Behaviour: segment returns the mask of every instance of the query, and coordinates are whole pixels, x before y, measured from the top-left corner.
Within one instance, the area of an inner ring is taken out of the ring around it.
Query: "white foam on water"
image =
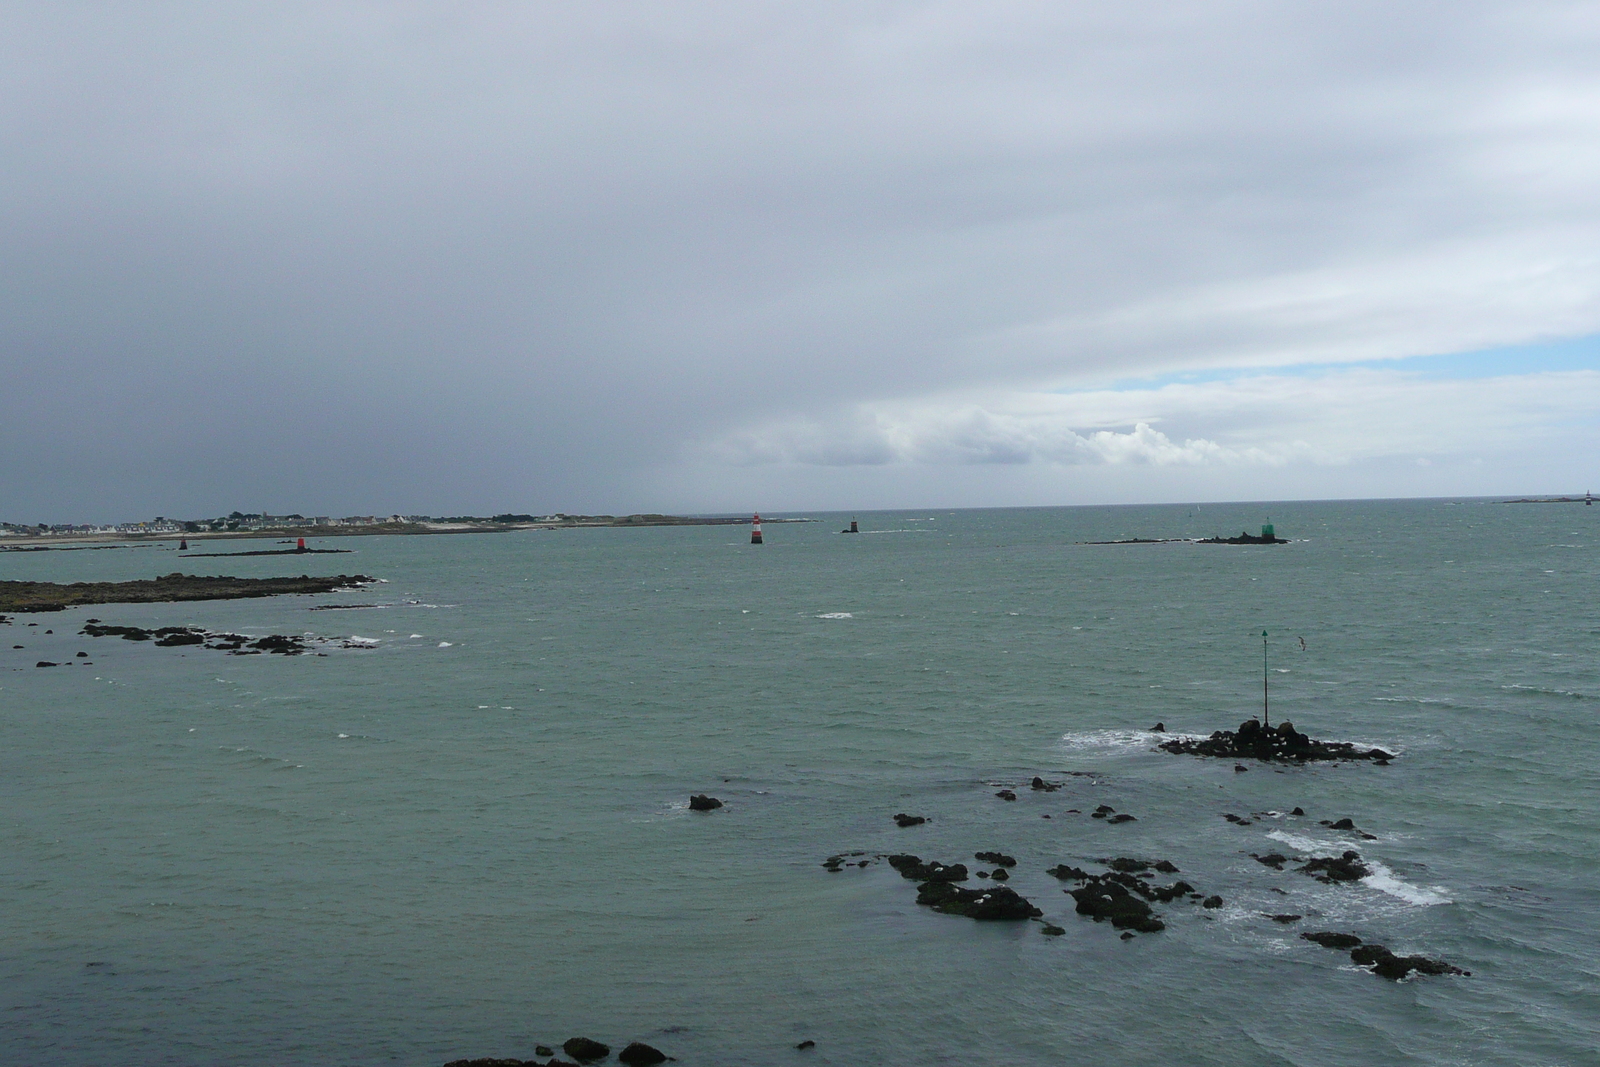
[[[365,645],[376,645],[380,643],[380,639],[372,638],[368,638],[356,635],[352,635],[348,640],[353,643]]]
[[[1070,750],[1109,749],[1131,750],[1150,748],[1162,741],[1173,739],[1199,739],[1199,735],[1188,735],[1173,733],[1154,733],[1150,731],[1107,730],[1069,732],[1061,736],[1061,746]]]
[[[336,735],[338,739],[348,739],[351,735],[344,733],[339,733]]]
[[[409,639],[420,639],[425,635],[417,634],[411,634]]]
[[[438,648],[444,648],[453,647],[452,642],[443,642],[443,641],[438,644]]]
[[[815,618],[822,619],[854,619],[853,614],[848,612],[834,612],[830,613],[824,613],[816,615]]]
[[[1372,869],[1372,873],[1359,882],[1417,906],[1429,906],[1452,903],[1451,899],[1445,895],[1444,887],[1422,887],[1405,882],[1394,875],[1392,871],[1382,864],[1364,857],[1363,861]]]
[[[1443,887],[1422,887],[1401,880],[1385,864],[1364,855],[1361,860],[1372,871],[1357,884],[1374,889],[1416,906],[1429,906],[1452,903]],[[1328,842],[1283,830],[1269,831],[1266,836],[1284,843],[1300,851],[1341,854],[1351,846],[1345,841]]]

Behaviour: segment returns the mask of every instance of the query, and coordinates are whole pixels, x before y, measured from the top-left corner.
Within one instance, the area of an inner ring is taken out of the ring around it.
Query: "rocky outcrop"
[[[688,808],[693,811],[700,811],[705,812],[721,808],[725,805],[720,799],[702,794],[690,796]]]
[[[668,1057],[661,1051],[647,1044],[640,1042],[632,1042],[618,1054],[618,1060],[628,1067],[650,1067],[665,1062]]]
[[[1323,883],[1352,882],[1369,875],[1371,871],[1361,860],[1359,854],[1353,850],[1344,852],[1340,857],[1314,857],[1295,870],[1314,876]]]
[[[586,1037],[573,1037],[563,1043],[562,1048],[567,1055],[571,1056],[580,1063],[589,1063],[603,1059],[610,1055],[610,1047],[602,1043]]]
[[[975,852],[974,857],[981,861],[1002,867],[1014,867],[1017,863],[1016,858],[999,852],[988,851],[990,852]]]
[[[926,823],[927,819],[924,817],[912,815],[905,813],[898,813],[893,816],[894,820],[899,827],[906,828]]]
[[[1302,939],[1335,950],[1350,950],[1350,959],[1359,966],[1368,967],[1377,975],[1395,981],[1401,980],[1413,972],[1425,975],[1455,975],[1470,976],[1471,972],[1442,961],[1419,955],[1398,956],[1383,945],[1364,942],[1356,935],[1336,932],[1309,932],[1300,934]]]
[[[980,921],[1019,921],[1042,916],[1042,911],[1008,887],[998,886],[982,889],[966,889],[947,881],[927,881],[919,886],[917,903],[945,914],[961,915]]]
[[[1256,718],[1242,722],[1237,731],[1217,731],[1204,739],[1174,738],[1157,746],[1167,752],[1233,759],[1250,759],[1301,763],[1309,761],[1354,760],[1389,761],[1395,756],[1379,748],[1362,749],[1349,742],[1328,742],[1315,740],[1298,731],[1287,721],[1275,727],[1265,727]]]
[[[895,854],[887,857],[887,862],[906,879],[921,882],[958,882],[968,880],[968,868],[962,864],[945,865],[935,861],[924,862],[918,856],[907,854]]]

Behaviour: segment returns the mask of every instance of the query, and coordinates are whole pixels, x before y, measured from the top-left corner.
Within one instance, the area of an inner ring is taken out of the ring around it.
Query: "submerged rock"
[[[1031,782],[1031,789],[1038,791],[1054,792],[1060,788],[1060,784],[1048,782],[1036,775]]]
[[[1300,934],[1301,939],[1314,943],[1326,948],[1337,950],[1348,950],[1354,948],[1362,943],[1360,938],[1352,934],[1326,931],[1318,932],[1304,932]]]
[[[1001,799],[1007,801],[1014,801],[1018,798],[1015,793],[1008,789],[1002,789],[994,794]]]
[[[1018,861],[1013,857],[997,852],[978,852],[973,855],[978,860],[1002,867],[1014,867]]]
[[[904,813],[898,813],[893,816],[894,820],[899,827],[904,828],[923,824],[927,822],[927,818]]]
[[[1270,853],[1264,856],[1256,854],[1251,854],[1252,858],[1265,865],[1281,871],[1285,862],[1287,862],[1287,857],[1281,854],[1275,853]]]
[[[1315,760],[1392,760],[1394,756],[1378,748],[1361,749],[1348,742],[1327,742],[1315,740],[1296,730],[1290,722],[1284,722],[1275,727],[1265,727],[1255,718],[1242,723],[1236,731],[1216,731],[1203,740],[1175,738],[1158,745],[1162,750],[1174,753],[1237,759],[1251,759],[1302,763]]]
[[[1085,880],[1091,877],[1086,871],[1066,864],[1060,864],[1054,867],[1047,869],[1045,873],[1049,874],[1061,880]]]

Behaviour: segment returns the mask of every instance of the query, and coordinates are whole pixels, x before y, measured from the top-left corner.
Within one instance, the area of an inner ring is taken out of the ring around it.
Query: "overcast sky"
[[[262,510],[311,514],[794,510],[1583,491],[1600,483],[1600,6],[1566,2],[824,3],[224,3],[0,2],[0,520],[79,521]]]

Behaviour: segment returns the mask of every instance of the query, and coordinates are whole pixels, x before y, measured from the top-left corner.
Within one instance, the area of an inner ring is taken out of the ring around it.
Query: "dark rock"
[[[1150,728],[1151,732],[1167,732],[1163,722],[1159,722]]]
[[[1134,929],[1143,932],[1156,932],[1165,928],[1163,923],[1153,915],[1152,909],[1120,882],[1104,876],[1089,877],[1084,887],[1067,891],[1076,901],[1076,911],[1099,922],[1109,920],[1115,928]]]
[[[1301,807],[1297,806],[1289,813],[1292,816],[1299,816],[1303,817],[1305,813]]]
[[[1003,867],[1014,867],[1018,861],[1013,857],[997,852],[978,852],[974,854],[976,859],[995,865]]]
[[[535,1055],[542,1057],[551,1057],[555,1054],[551,1048],[541,1045],[536,1045],[535,1050]]]
[[[1124,813],[1120,813],[1109,817],[1108,822],[1115,824],[1137,821],[1135,817],[1129,814]]]
[[[1045,936],[1060,936],[1066,933],[1064,928],[1048,923],[1041,925],[1041,933]]]
[[[815,1041],[809,1039],[799,1043],[794,1047],[798,1050],[807,1050],[815,1047]]]
[[[1061,880],[1085,880],[1091,877],[1088,873],[1078,868],[1063,864],[1048,869],[1044,872]]]
[[[1236,763],[1233,769],[1235,773],[1245,773],[1249,769],[1244,766]]]
[[[978,921],[1019,921],[1042,916],[1042,911],[1008,887],[999,886],[983,889],[965,889],[946,881],[926,881],[919,886],[917,903],[945,914],[963,915]]]
[[[1276,853],[1270,853],[1264,856],[1255,854],[1251,854],[1254,859],[1263,864],[1278,870],[1282,870],[1284,864],[1287,860],[1286,856]]]
[[[1102,820],[1106,818],[1106,813],[1099,811],[1095,811],[1097,812],[1092,812],[1090,817],[1096,819],[1102,819]]]
[[[155,641],[155,645],[162,647],[171,647],[202,644],[206,639],[204,631],[185,628],[163,628],[154,632],[159,635]]]
[[[1313,857],[1305,864],[1297,868],[1300,872],[1310,874],[1325,883],[1344,882],[1352,882],[1371,874],[1370,869],[1360,861],[1360,855],[1353,851],[1346,851],[1339,857]]]
[[[41,661],[36,662],[36,668],[45,668],[57,666],[57,663],[50,661]]]
[[[980,870],[975,872],[974,871],[976,877],[982,879],[987,879],[991,876],[988,871]]]
[[[76,658],[88,658],[88,653],[83,651],[76,652]]]
[[[1120,935],[1120,940],[1126,941],[1134,939],[1135,935],[1131,932],[1125,932]]]
[[[1340,950],[1346,950],[1354,948],[1362,943],[1360,938],[1352,934],[1326,931],[1320,932],[1304,932],[1299,936],[1303,939],[1329,949]]]
[[[604,1044],[585,1037],[574,1037],[564,1042],[562,1048],[565,1053],[581,1063],[587,1063],[603,1059],[610,1054],[610,1047]]]
[[[1206,909],[1214,909],[1221,908],[1224,904],[1223,898],[1217,895],[1213,895],[1205,898],[1202,902],[1202,907]]]
[[[1172,874],[1179,873],[1179,868],[1167,860],[1160,860],[1152,864],[1152,868],[1158,872]]]
[[[1352,819],[1346,817],[1327,824],[1331,829],[1352,831],[1356,829]]]
[[[1164,751],[1213,757],[1301,763],[1314,760],[1390,760],[1393,755],[1376,748],[1363,750],[1348,742],[1326,742],[1313,739],[1295,729],[1291,723],[1285,722],[1273,728],[1264,727],[1258,720],[1252,719],[1241,724],[1236,731],[1217,731],[1202,740],[1175,738],[1158,745]]]
[[[716,798],[702,794],[690,796],[689,809],[693,811],[710,811],[724,807],[723,802]]]
[[[1003,789],[994,794],[998,797],[1007,801],[1014,801],[1018,798],[1015,793],[1008,789]]]
[[[618,1060],[629,1067],[652,1067],[667,1060],[666,1055],[657,1049],[641,1042],[632,1042],[618,1054]]]
[[[894,820],[899,827],[904,828],[923,824],[928,820],[924,817],[911,815],[904,813],[898,813],[893,816]]]
[[[1103,816],[1111,814],[1116,810],[1108,805],[1101,804],[1095,809],[1095,813]]]
[[[1286,924],[1300,921],[1304,917],[1299,914],[1272,914],[1268,916],[1274,921],[1282,924]]]
[[[992,879],[996,881],[1009,881],[1009,872],[1004,868],[996,868],[992,874]]]
[[[1397,981],[1405,977],[1413,970],[1426,975],[1470,975],[1470,973],[1447,963],[1418,955],[1399,957],[1382,945],[1365,944],[1352,950],[1350,954],[1352,961],[1361,966],[1370,966],[1378,976]]]
[[[511,1058],[492,1058],[459,1059],[446,1063],[443,1067],[543,1067],[535,1061]]]
[[[918,856],[906,854],[897,854],[887,857],[888,863],[906,879],[923,882],[935,882],[946,883],[964,881],[968,876],[968,869],[962,864],[944,865],[935,861],[923,862]]]
[[[1031,788],[1036,791],[1054,792],[1060,788],[1060,784],[1048,782],[1036,775],[1031,782]]]

